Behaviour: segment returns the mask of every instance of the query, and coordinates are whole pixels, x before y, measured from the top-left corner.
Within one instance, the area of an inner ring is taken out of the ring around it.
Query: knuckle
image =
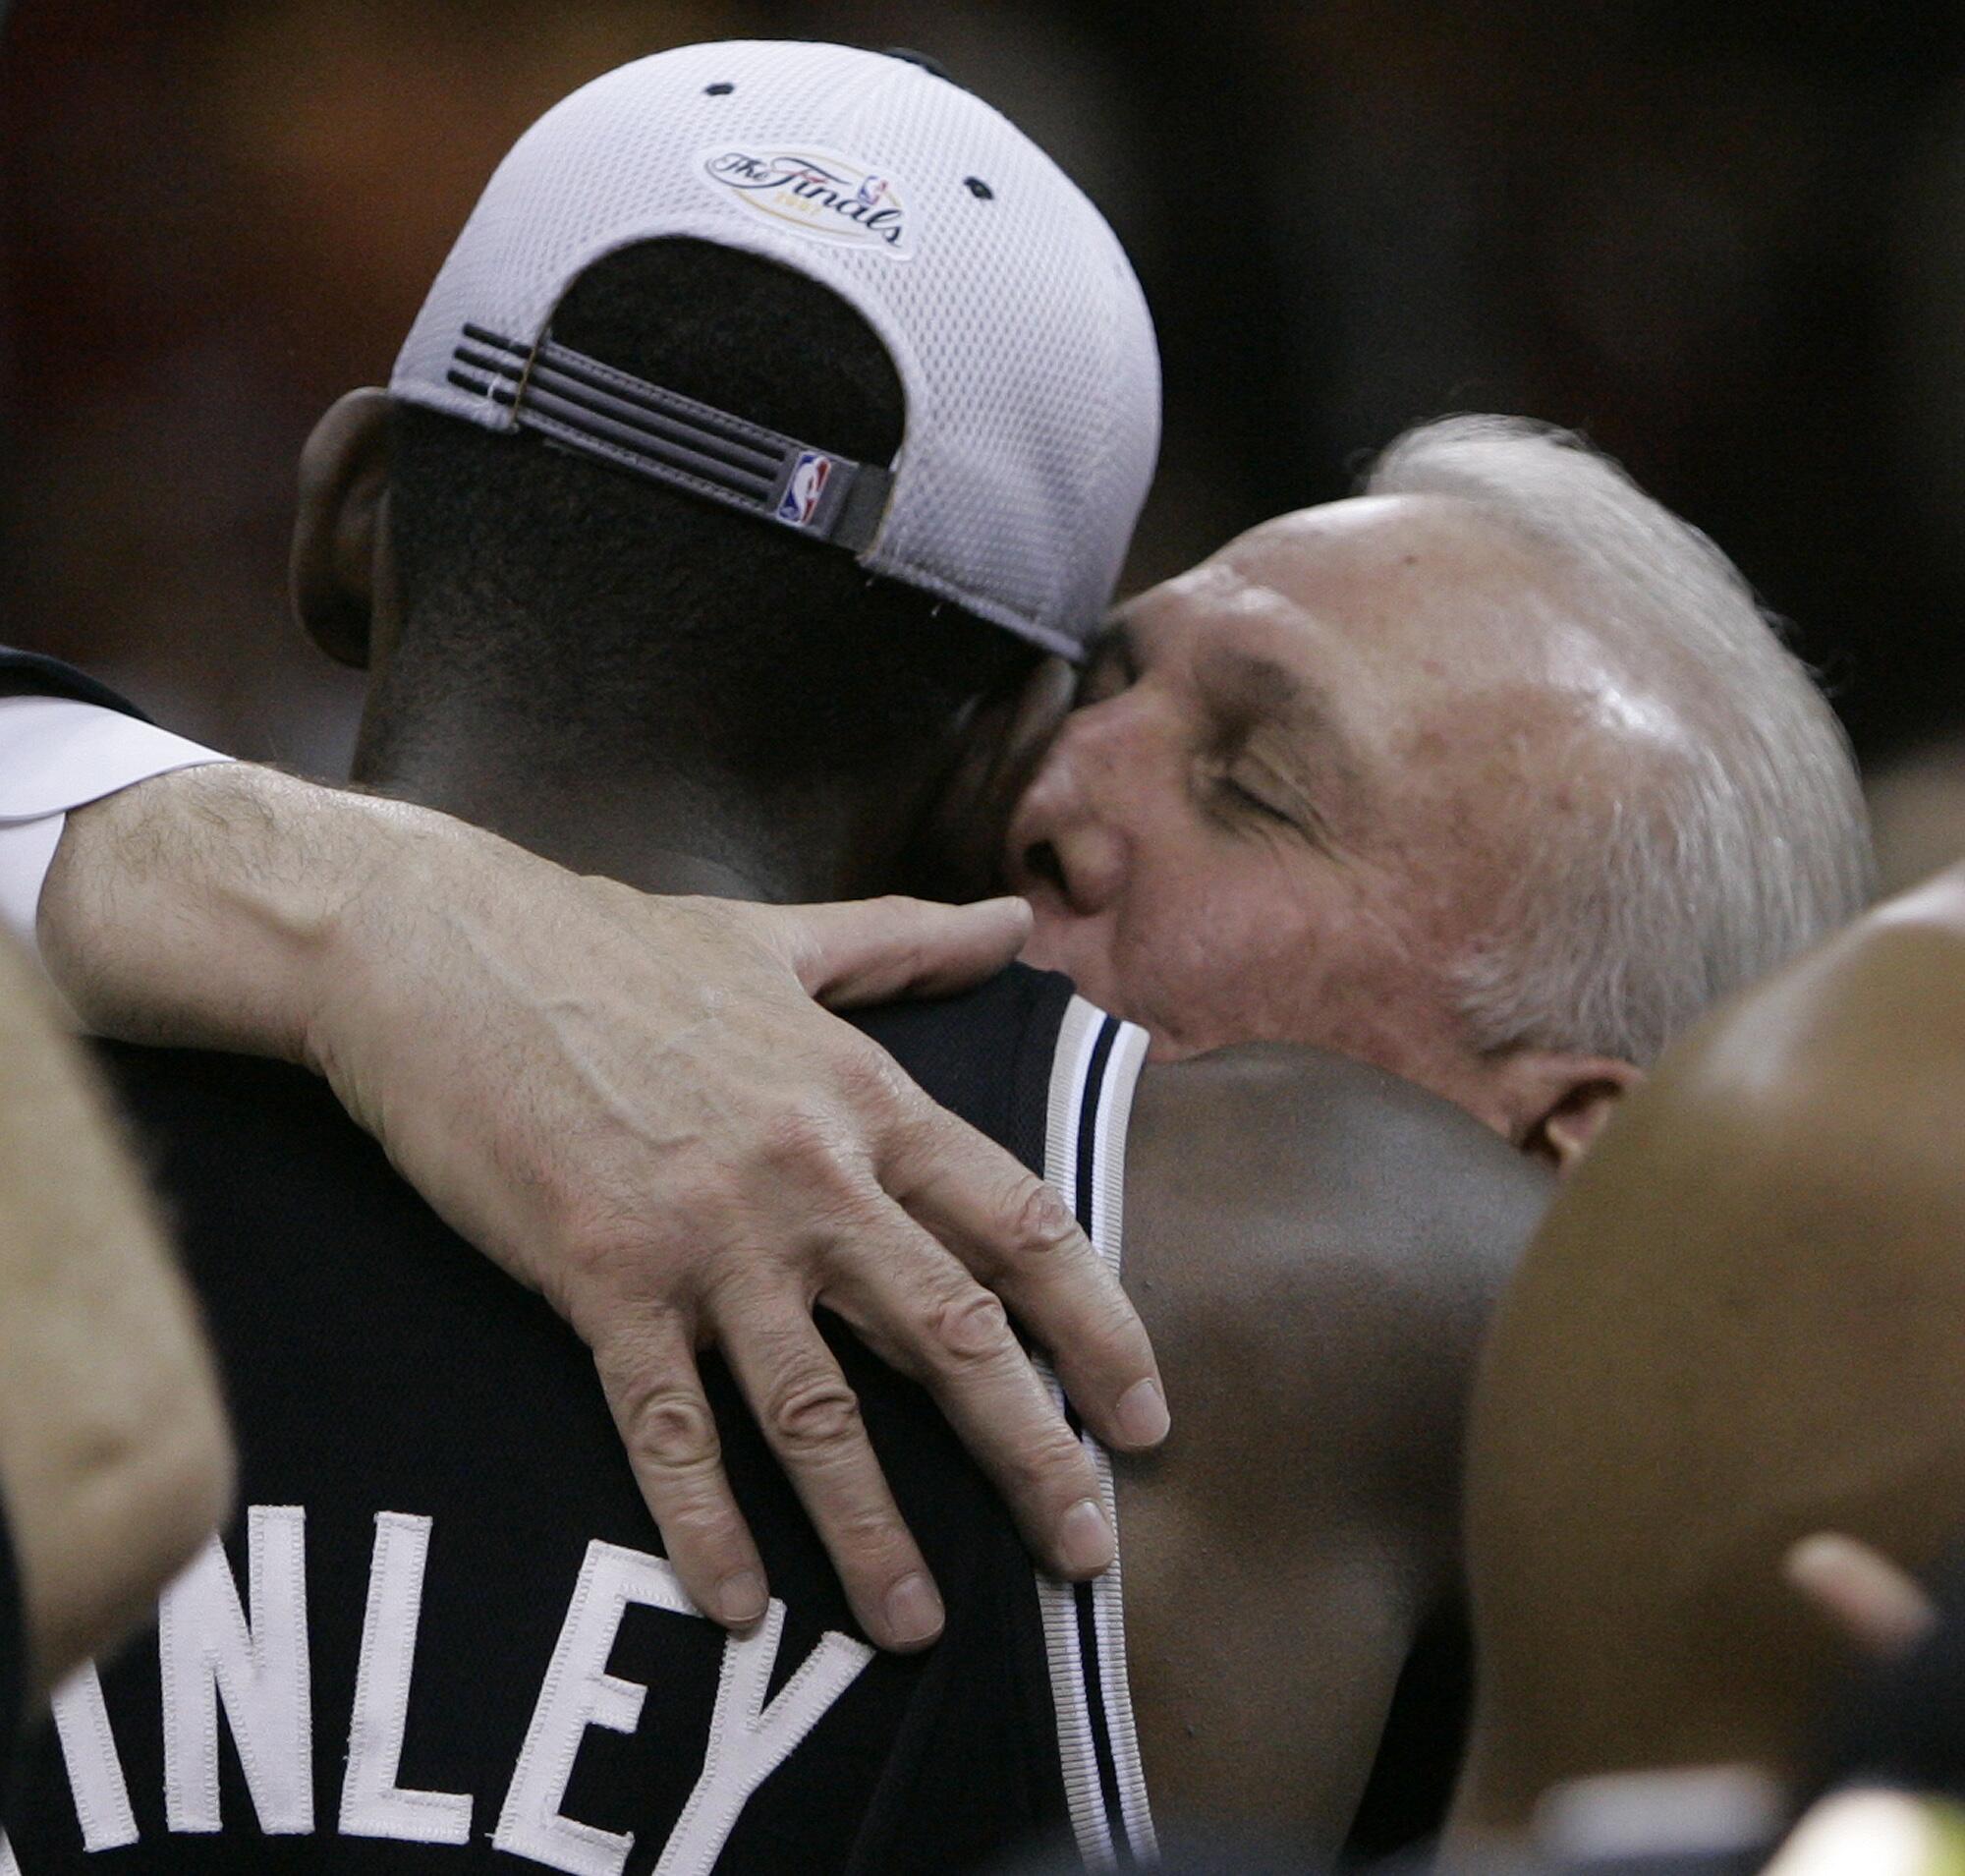
[[[1064,1426],[1053,1421],[1048,1427],[1034,1431],[1029,1438],[1017,1441],[1008,1450],[1003,1465],[1003,1487],[1011,1497],[1033,1502],[1068,1495],[1073,1498],[1085,1496],[1094,1478],[1082,1445]]]
[[[929,1309],[926,1322],[926,1344],[946,1366],[970,1367],[999,1356],[1012,1338],[1005,1310],[999,1298],[988,1290],[971,1286],[939,1299]]]
[[[1078,1223],[1058,1193],[1047,1183],[1032,1180],[1021,1189],[1010,1215],[1008,1248],[1019,1259],[1040,1260],[1071,1249],[1083,1242]]]
[[[720,1460],[720,1444],[713,1418],[704,1399],[681,1389],[652,1389],[630,1403],[628,1411],[628,1440],[631,1448],[656,1469],[673,1474],[702,1474],[714,1468]]]
[[[908,1561],[908,1541],[898,1522],[881,1506],[866,1503],[827,1520],[826,1537],[829,1550],[834,1554],[843,1572],[868,1581],[893,1577]]]
[[[884,1051],[848,1032],[848,1045],[838,1052],[831,1065],[832,1082],[839,1096],[858,1116],[870,1114],[885,1125],[904,1108],[907,1082],[897,1064]]]
[[[860,1411],[857,1396],[841,1376],[824,1374],[804,1374],[775,1390],[768,1400],[762,1416],[768,1430],[782,1450],[795,1457],[835,1452],[853,1440],[860,1428]]]
[[[643,1269],[656,1257],[664,1231],[633,1203],[589,1195],[561,1205],[560,1260],[567,1273],[578,1280],[608,1284],[625,1272]],[[664,1207],[670,1219],[678,1205],[686,1214],[693,1206],[701,1210],[704,1197],[693,1182],[677,1181],[674,1193],[664,1188]]]
[[[887,948],[894,957],[913,965],[923,954],[928,922],[923,902],[903,894],[887,893],[870,902],[868,910]]]
[[[840,1116],[819,1104],[791,1103],[777,1109],[763,1121],[759,1145],[763,1162],[781,1173],[794,1172],[803,1179],[833,1180],[843,1178]]]
[[[925,1170],[938,1166],[952,1135],[962,1124],[915,1090],[906,1090],[884,1121],[888,1163]]]

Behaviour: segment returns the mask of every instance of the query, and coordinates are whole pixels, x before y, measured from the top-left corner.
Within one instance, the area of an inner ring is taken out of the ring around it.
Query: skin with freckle
[[[1605,661],[1557,571],[1470,504],[1439,496],[1377,496],[1338,502],[1265,523],[1198,567],[1130,602],[1088,675],[1083,696],[1017,808],[1006,843],[1011,881],[1038,909],[1031,960],[1070,973],[1089,995],[1150,1028],[1160,1058],[1177,1058],[1239,1040],[1289,1040],[1332,1047],[1421,1082],[1514,1141],[1565,1161],[1633,1071],[1624,1064],[1530,1050],[1483,1056],[1466,1041],[1449,971],[1468,945],[1505,917],[1506,894],[1549,821],[1588,811],[1605,789],[1626,785],[1677,725]]]

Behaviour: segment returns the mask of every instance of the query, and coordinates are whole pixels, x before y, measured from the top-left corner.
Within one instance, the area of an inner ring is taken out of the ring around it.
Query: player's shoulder
[[[1300,1271],[1306,1246],[1319,1245],[1319,1268],[1357,1268],[1397,1280],[1443,1259],[1453,1269],[1511,1255],[1542,1216],[1551,1184],[1545,1171],[1456,1106],[1393,1074],[1330,1051],[1264,1043],[1223,1050],[1184,1062],[1149,1066],[1136,1099],[1130,1165],[1142,1190],[1161,1190],[1169,1206],[1202,1207],[1234,1230],[1245,1261],[1280,1258],[1286,1270]]]
[[[1460,1109],[1397,1077],[1332,1052],[1264,1044],[1146,1069],[1136,1100],[1127,1172],[1128,1274],[1165,1292],[1148,1326],[1210,1347],[1212,1365],[1232,1364],[1268,1403],[1279,1447],[1310,1454],[1355,1440],[1354,1459],[1370,1451],[1387,1469],[1354,1468],[1361,1491],[1445,1450],[1439,1434],[1458,1425],[1467,1378],[1492,1305],[1548,1203],[1548,1175]]]

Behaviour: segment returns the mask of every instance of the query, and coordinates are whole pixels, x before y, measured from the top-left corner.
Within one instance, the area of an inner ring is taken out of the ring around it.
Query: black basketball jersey
[[[0,645],[0,695],[44,695],[62,697],[110,709],[145,720],[150,720],[117,693],[70,665],[52,657]]]
[[[925,1395],[827,1325],[896,1496],[946,1598],[945,1634],[922,1656],[877,1655],[860,1635],[819,1545],[719,1363],[705,1363],[727,1465],[764,1556],[773,1601],[755,1632],[731,1637],[692,1610],[640,1498],[585,1347],[553,1313],[446,1229],[308,1074],[255,1059],[110,1047],[103,1052],[168,1199],[225,1373],[242,1463],[238,1516],[163,1596],[156,1625],[114,1661],[66,1684],[10,1811],[6,1876],[71,1868],[195,1871],[559,1869],[581,1876],[696,1872],[960,1870],[1042,1829],[1068,1826],[1095,1867],[1150,1849],[1151,1829],[1131,1732],[1117,1570],[1088,1589],[1039,1579],[1004,1509]],[[932,1095],[1055,1181],[1107,1255],[1117,1257],[1123,1133],[1145,1037],[1073,997],[1065,981],[1015,969],[965,997],[875,1012],[864,1024]]]

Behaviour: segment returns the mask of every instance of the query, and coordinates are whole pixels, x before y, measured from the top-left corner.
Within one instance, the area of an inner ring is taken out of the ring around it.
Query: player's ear
[[[1528,1050],[1511,1056],[1501,1072],[1509,1088],[1508,1106],[1516,1118],[1510,1129],[1517,1146],[1551,1165],[1559,1175],[1567,1175],[1612,1117],[1622,1097],[1645,1079],[1641,1068],[1615,1058]]]
[[[296,617],[321,650],[337,661],[365,669],[369,663],[376,607],[391,584],[387,518],[392,402],[385,391],[370,386],[345,394],[318,421],[300,456],[298,509],[290,558],[290,590]]]
[[[922,895],[964,899],[997,890],[1003,841],[1014,808],[1073,704],[1079,673],[1062,658],[1048,655],[1022,680],[983,702],[964,723],[946,783],[908,861],[910,889]]]

